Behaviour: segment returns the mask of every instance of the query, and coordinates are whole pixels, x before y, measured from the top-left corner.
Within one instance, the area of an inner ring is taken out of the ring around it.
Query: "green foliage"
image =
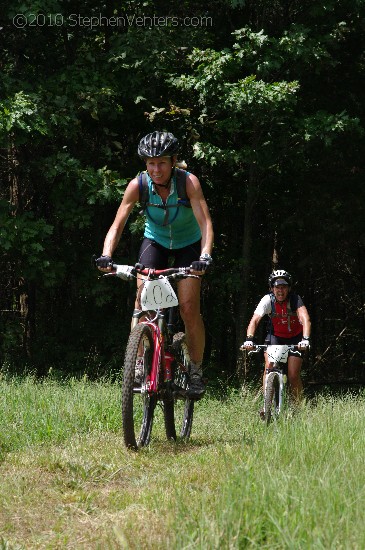
[[[46,135],[48,130],[46,122],[40,113],[40,107],[41,99],[39,95],[35,94],[25,94],[22,90],[15,93],[13,97],[6,99],[0,103],[0,133],[1,143],[6,144],[7,140],[7,134],[12,133],[17,133],[19,130],[27,134],[37,134]],[[22,140],[27,139],[23,135]]]
[[[26,212],[15,217],[9,213],[8,205],[2,200],[0,206],[0,248],[3,257],[6,261],[10,259],[18,264],[18,276],[22,275],[34,282],[41,274],[46,286],[55,282],[56,276],[56,266],[52,266],[45,253],[47,248],[51,246],[51,240],[54,228],[43,219],[36,219],[32,212]],[[20,265],[20,261],[24,258],[28,259],[25,264]]]
[[[91,223],[92,210],[86,207],[89,205],[112,203],[116,201],[121,201],[128,180],[119,178],[117,172],[105,166],[95,169],[90,166],[84,167],[78,158],[72,157],[65,146],[65,151],[59,152],[45,160],[44,165],[46,169],[45,177],[51,183],[57,181],[57,186],[51,191],[54,204],[58,207],[62,209],[61,217],[66,224],[71,223],[76,223],[80,214],[76,212],[80,207],[80,196],[82,196],[84,201],[84,207],[89,213],[88,225]],[[85,221],[82,221],[80,228],[85,227]],[[67,200],[63,200],[67,193]],[[75,201],[72,208],[72,199]]]
[[[304,139],[309,142],[310,140],[322,141],[325,146],[330,146],[339,135],[349,133],[347,134],[355,133],[360,137],[364,134],[364,130],[358,117],[351,117],[344,111],[335,115],[324,111],[318,111],[312,116],[305,118],[302,123],[303,127]]]
[[[14,358],[25,352],[44,370],[47,356],[61,362],[67,354],[80,364],[90,352],[107,366],[114,353],[120,353],[128,333],[134,294],[125,286],[106,283],[89,267],[92,254],[101,252],[103,241],[130,179],[142,168],[135,149],[140,136],[156,128],[171,130],[181,139],[181,156],[200,179],[213,217],[216,237],[214,256],[218,270],[207,276],[203,290],[203,312],[207,326],[207,357],[225,372],[235,370],[237,344],[253,306],[265,291],[275,238],[281,266],[293,271],[316,319],[318,347],[312,354],[317,357],[331,343],[332,331],[326,324],[326,317],[347,319],[352,341],[361,341],[361,314],[345,302],[361,304],[363,228],[364,88],[364,2],[228,0],[169,2],[133,1],[121,5],[81,0],[70,3],[48,0],[6,2],[2,9],[3,54],[1,59],[0,156],[0,248],[7,264],[1,277],[1,333],[5,335],[0,344]],[[134,210],[115,256],[126,262],[135,262],[144,222]],[[352,292],[334,303],[330,290],[334,272],[339,279],[349,272]],[[357,361],[341,340],[333,356],[339,364]],[[125,25],[86,24],[88,17],[124,17]],[[25,27],[18,29],[12,20],[17,13],[27,16]],[[197,27],[183,22],[185,16],[206,17]],[[72,13],[85,17],[84,24],[70,25]],[[154,15],[170,17],[164,25],[152,24]],[[212,283],[223,291],[211,300]],[[146,26],[136,25],[136,17],[146,18]],[[171,17],[179,17],[179,25],[174,26]],[[33,350],[40,350],[36,361]]]

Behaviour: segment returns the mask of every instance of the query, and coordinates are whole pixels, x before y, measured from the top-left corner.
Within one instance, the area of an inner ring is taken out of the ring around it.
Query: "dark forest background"
[[[99,253],[128,181],[143,168],[135,150],[140,137],[156,129],[172,131],[181,141],[181,158],[200,179],[212,214],[216,237],[214,253],[215,268],[205,277],[202,302],[207,332],[206,359],[214,379],[244,370],[238,349],[255,306],[267,289],[267,278],[273,267],[289,270],[310,313],[313,326],[312,346],[305,374],[308,381],[331,382],[345,380],[364,382],[365,312],[365,230],[365,133],[365,0],[288,0],[136,1],[63,0],[2,1],[0,29],[0,251],[0,359],[3,366],[45,374],[51,369],[97,375],[120,370],[135,295],[133,285],[102,278],[91,265],[91,255]],[[114,259],[120,263],[135,263],[143,222],[135,208]]]

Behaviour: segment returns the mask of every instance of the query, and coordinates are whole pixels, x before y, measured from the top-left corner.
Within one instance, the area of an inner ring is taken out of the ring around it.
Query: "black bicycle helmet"
[[[138,154],[142,159],[147,158],[167,156],[174,156],[178,151],[179,147],[179,143],[176,137],[172,133],[155,131],[155,132],[148,134],[141,139],[138,148]]]
[[[275,270],[270,274],[268,282],[269,283],[269,287],[272,288],[273,287],[276,280],[280,279],[284,279],[284,282],[285,280],[290,287],[292,283],[292,276],[287,271],[283,270]]]

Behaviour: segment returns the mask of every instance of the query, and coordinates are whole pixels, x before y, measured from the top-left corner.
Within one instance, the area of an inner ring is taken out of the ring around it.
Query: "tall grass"
[[[278,548],[365,549],[365,531],[363,517],[365,506],[364,435],[365,395],[319,396],[303,404],[300,410],[267,427],[260,420],[257,412],[261,404],[257,387],[245,388],[209,396],[196,405],[192,436],[189,442],[167,442],[164,435],[162,412],[157,410],[150,446],[137,453],[127,451],[122,444],[119,384],[106,380],[92,382],[87,379],[60,381],[49,379],[39,382],[30,376],[22,378],[0,378],[0,477],[0,548],[78,548],[149,548],[205,549]]]
[[[0,443],[0,452],[8,451],[39,443],[59,443],[76,433],[85,433],[97,430],[117,430],[120,424],[119,401],[118,388],[107,380],[91,383],[86,376],[80,380],[73,378],[60,382],[51,378],[41,381],[32,376],[23,378],[4,376],[0,380],[0,416],[3,420],[1,428]]]
[[[195,533],[191,543],[198,541],[201,548],[243,548],[248,547],[271,548],[365,548],[365,530],[363,522],[365,499],[365,478],[364,467],[365,445],[364,430],[365,404],[364,399],[347,396],[335,399],[330,397],[320,400],[315,407],[305,406],[297,416],[263,430],[256,430],[255,439],[251,444],[243,444],[239,453],[237,448],[229,451],[230,467],[226,469],[226,478],[219,493],[205,495],[201,503],[201,509],[197,514],[198,521],[188,521],[188,530]],[[182,546],[186,543],[186,536],[182,532],[179,539]]]

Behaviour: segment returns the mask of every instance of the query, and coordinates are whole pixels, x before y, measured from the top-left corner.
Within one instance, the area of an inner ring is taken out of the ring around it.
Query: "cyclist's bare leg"
[[[137,280],[137,289],[136,293],[135,306],[134,305],[135,310],[141,310],[140,300],[140,296],[143,288],[143,280],[147,278],[141,275],[138,275]],[[138,350],[138,356],[141,357],[143,356],[143,348],[141,343]],[[136,322],[135,318],[132,318],[131,325],[131,331],[134,327]],[[138,319],[138,323],[144,320],[145,320],[145,315],[143,315]]]
[[[185,326],[186,341],[191,361],[199,366],[202,362],[205,344],[205,327],[200,312],[200,294],[201,280],[194,278],[188,278],[178,282],[178,296],[179,300],[180,314]]]
[[[143,282],[147,277],[142,275],[138,275],[137,280],[137,289],[136,294],[135,305],[134,306],[135,310],[141,310],[140,298],[143,287]],[[145,316],[141,316],[143,317],[140,317],[138,322],[140,322],[144,320]],[[132,320],[132,328],[133,326],[133,318]]]
[[[300,376],[303,359],[297,356],[288,356],[288,378],[291,396],[296,404],[301,400],[303,388],[302,383],[301,376]]]

